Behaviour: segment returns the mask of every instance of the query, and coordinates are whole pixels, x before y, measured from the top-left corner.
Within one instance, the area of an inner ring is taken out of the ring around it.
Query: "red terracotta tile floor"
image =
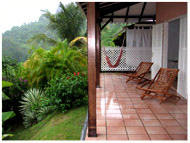
[[[144,100],[139,99],[142,92],[136,89],[136,83],[132,82],[125,83],[127,78],[121,74],[107,73],[102,73],[100,82],[101,88],[97,88],[97,104],[96,108],[97,120],[97,137],[88,137],[86,134],[86,140],[187,140],[187,100],[183,98],[179,100],[175,98],[171,98],[164,103],[160,104],[158,100],[150,98],[144,98]]]

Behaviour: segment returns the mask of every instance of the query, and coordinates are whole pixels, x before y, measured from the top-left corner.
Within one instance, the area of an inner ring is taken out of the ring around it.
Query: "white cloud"
[[[48,9],[50,12],[55,13],[58,7],[60,1],[64,4],[67,4],[71,2],[72,1],[59,0],[2,0],[0,6],[1,4],[1,24],[0,29],[1,27],[1,32],[6,32],[4,31],[9,30],[14,26],[20,26],[25,23],[34,22],[32,21],[37,21],[42,13],[41,10],[43,10]]]

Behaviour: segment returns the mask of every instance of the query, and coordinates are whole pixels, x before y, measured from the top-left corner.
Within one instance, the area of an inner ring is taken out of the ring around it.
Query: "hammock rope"
[[[123,48],[124,42],[125,37],[124,37],[121,50],[117,60],[115,64],[113,65],[110,60],[109,58],[110,57],[106,55],[105,46],[104,49],[104,53],[106,57],[106,61],[107,61],[109,67],[112,68],[116,68],[120,63],[122,56],[123,52]]]

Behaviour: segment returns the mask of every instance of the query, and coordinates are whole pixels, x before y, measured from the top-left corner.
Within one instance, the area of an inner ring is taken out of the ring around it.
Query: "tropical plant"
[[[32,47],[36,47],[39,46],[40,48],[40,46],[45,49],[48,49],[49,46],[53,46],[57,45],[57,43],[61,41],[60,39],[56,40],[47,36],[48,35],[41,33],[43,34],[38,34],[34,36],[29,39],[28,40],[28,44],[32,45]]]
[[[5,139],[3,138],[14,136],[11,134],[4,134],[5,130],[4,127],[8,126],[6,124],[5,126],[5,121],[6,121],[12,118],[16,115],[13,111],[10,111],[6,112],[2,112],[2,126],[3,124],[2,133],[3,131],[2,139]],[[2,88],[9,87],[13,86],[13,84],[9,82],[5,81],[2,81]],[[2,97],[3,101],[6,100],[10,100],[10,99],[3,91],[2,93]]]
[[[14,72],[14,69],[17,69],[18,67],[17,61],[11,57],[7,56],[3,56],[2,61],[2,73],[3,77],[5,77],[9,79],[11,78]]]
[[[7,87],[11,87],[13,84],[10,82],[6,81],[2,81],[2,88]],[[3,92],[2,92],[2,96],[3,100],[11,99]]]
[[[122,27],[126,24],[108,24],[101,32],[101,44],[104,46],[110,46],[114,47],[115,45],[113,41],[112,40],[115,35],[120,31],[122,30]]]
[[[44,10],[44,16],[49,19],[49,21],[48,28],[49,28],[57,33],[57,34],[61,40],[68,39],[69,42],[75,38],[81,35],[85,35],[84,34],[86,31],[85,25],[86,27],[85,21],[86,23],[85,17],[81,10],[76,4],[72,3],[71,3],[67,5],[63,5],[60,1],[59,7],[56,14],[53,14],[47,10]]]
[[[76,38],[72,40],[69,44],[69,47],[74,48],[80,52],[85,56],[87,56],[87,38],[85,37],[76,37]]]
[[[117,35],[117,36],[112,39],[112,42],[114,42],[115,46],[120,46],[118,47],[125,46],[126,46],[126,33],[127,32],[123,31],[122,32]]]
[[[69,47],[67,40],[64,40],[64,41],[57,44],[57,46],[51,48],[51,50],[47,51],[42,48],[35,50],[31,57],[24,63],[24,73],[23,73],[25,78],[28,79],[28,84],[33,87],[44,87],[48,81],[49,81],[58,74],[62,73],[66,73],[67,69],[68,70],[72,72],[76,71],[82,71],[87,68],[87,58],[78,51]]]
[[[50,107],[44,106],[43,102],[46,100],[44,96],[44,94],[41,90],[37,89],[34,88],[27,91],[22,98],[23,99],[19,102],[21,103],[20,109],[21,107],[20,111],[23,116],[24,123],[23,121],[23,123],[25,127],[28,127],[35,124],[45,118],[48,113],[52,111]]]
[[[23,67],[21,63],[16,63],[15,60],[9,57],[4,56],[2,62],[2,79],[4,80],[3,85],[7,84],[6,81],[9,82],[10,82],[14,85],[7,87],[5,86],[3,89],[3,97],[6,98],[5,95],[10,98],[10,100],[6,100],[1,104],[3,104],[2,109],[3,107],[3,111],[7,111],[12,110],[16,113],[17,117],[19,116],[19,111],[18,107],[19,105],[19,101],[24,93],[27,89],[27,80],[22,78],[21,76],[22,69]]]
[[[75,73],[68,73],[57,77],[48,82],[48,86],[45,89],[45,95],[48,97],[47,104],[54,106],[56,109],[61,111],[64,112],[71,108],[74,108],[83,105],[87,104],[87,93],[88,91],[87,78],[86,74],[81,73],[77,72],[78,73],[73,72]]]
[[[10,112],[2,112],[2,125],[5,126],[5,121],[6,121],[12,118],[16,115],[13,111],[8,111]],[[3,130],[2,133],[3,131],[2,139],[4,139],[8,137],[12,137],[14,135],[12,134],[3,133],[5,132],[4,129],[4,128],[1,129]]]

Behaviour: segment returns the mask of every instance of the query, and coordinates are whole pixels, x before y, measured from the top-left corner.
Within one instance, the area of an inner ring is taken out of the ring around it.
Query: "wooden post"
[[[98,3],[96,3],[96,87],[99,88],[100,88],[100,57],[101,59],[100,54],[100,27],[99,22],[100,22],[98,18],[99,16],[99,14],[98,9],[99,11],[98,7]]]
[[[101,19],[99,22],[99,60],[100,58],[99,63],[99,70],[101,73],[101,48],[102,50],[101,43]],[[100,81],[100,76],[99,79]]]
[[[88,2],[87,7],[87,25],[88,49],[88,137],[95,137],[97,136],[96,127],[96,9],[95,2]]]

